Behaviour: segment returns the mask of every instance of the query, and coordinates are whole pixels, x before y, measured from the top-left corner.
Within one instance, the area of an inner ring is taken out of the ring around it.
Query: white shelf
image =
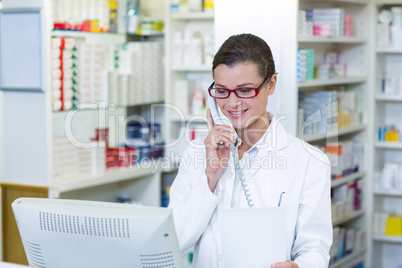
[[[359,217],[364,214],[364,209],[360,209],[362,210],[352,212],[346,217],[345,218],[333,221],[333,226],[338,226],[353,220]]]
[[[377,53],[382,54],[402,54],[402,48],[377,48],[376,51]]]
[[[353,173],[350,175],[343,177],[339,179],[333,180],[331,180],[331,188],[334,188],[342,185],[347,184],[354,181],[355,180],[361,178],[365,176],[365,172],[363,171],[361,172]]]
[[[180,14],[181,13],[175,14],[171,14],[171,18],[173,19],[180,20],[213,20],[214,18],[214,12],[193,12],[195,13],[188,12],[190,13],[186,13]]]
[[[384,196],[401,197],[402,197],[402,189],[401,191],[391,190],[376,189],[374,192],[375,195]]]
[[[313,87],[324,86],[336,85],[351,84],[362,83],[366,82],[367,78],[365,77],[339,77],[341,78],[337,78],[322,80],[318,79],[305,81],[301,82],[298,83],[298,87],[301,88]]]
[[[335,137],[349,134],[365,130],[367,125],[363,124],[361,125],[353,126],[342,128],[324,133],[311,134],[302,136],[302,139],[307,142],[312,142]]]
[[[314,36],[309,36],[301,35],[299,36],[298,37],[298,42],[301,43],[345,43],[358,44],[367,42],[367,38],[361,37],[343,37],[345,36],[340,37],[336,37]]]
[[[374,234],[373,236],[373,240],[379,242],[397,243],[402,243],[402,236],[390,236],[379,234]]]
[[[304,0],[307,2],[314,2],[321,3],[319,2],[331,3],[335,3],[350,4],[367,5],[368,3],[368,1],[366,0]]]
[[[401,4],[401,0],[376,0],[376,2],[375,0],[376,4],[381,5],[390,4],[388,5],[398,4],[400,5]]]
[[[120,33],[108,32],[86,32],[80,31],[60,30],[53,30],[52,32],[51,30],[51,35],[55,37],[77,37],[98,36],[103,36],[108,38],[121,37],[131,36],[144,37],[153,36],[157,37],[162,36],[165,34],[162,32],[157,32],[137,35],[137,34]]]
[[[376,148],[379,149],[389,149],[398,150],[402,149],[402,142],[376,142],[375,145]]]
[[[171,69],[172,71],[185,72],[212,72],[212,66],[172,66]]]
[[[51,188],[56,189],[60,193],[72,191],[92,187],[94,187],[107,184],[112,183],[139,178],[152,175],[160,169],[153,164],[151,164],[146,168],[142,168],[135,166],[132,168],[115,168],[109,169],[103,173],[99,174],[92,175],[88,174],[88,175],[77,176],[73,178],[67,179],[61,179],[59,183],[51,186]]]
[[[347,267],[347,266],[351,260],[352,261],[355,258],[359,256],[364,254],[366,252],[366,248],[362,248],[364,249],[359,249],[351,254],[347,255],[338,261],[337,261],[333,264],[328,267],[331,268],[342,268]]]
[[[379,94],[375,96],[375,98],[377,101],[392,102],[402,102],[402,96],[401,94],[397,95],[385,94]]]

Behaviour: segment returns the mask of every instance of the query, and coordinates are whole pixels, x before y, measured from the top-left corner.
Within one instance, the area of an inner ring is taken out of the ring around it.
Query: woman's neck
[[[270,124],[270,119],[269,121],[268,113],[264,113],[257,119],[250,124],[250,125],[245,128],[240,129],[236,129],[236,131],[239,137],[242,141],[242,146],[241,144],[242,149],[246,150],[250,149],[253,145],[257,143],[265,133],[268,128]]]

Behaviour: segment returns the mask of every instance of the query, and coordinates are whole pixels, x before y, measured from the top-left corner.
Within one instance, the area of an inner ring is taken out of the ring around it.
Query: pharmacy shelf
[[[337,220],[333,221],[333,226],[338,226],[353,220],[359,217],[365,213],[365,209],[361,209],[361,210],[351,212],[348,216],[342,219]]]
[[[59,183],[51,186],[50,188],[57,190],[60,193],[83,189],[86,188],[94,187],[112,183],[135,179],[143,177],[150,176],[155,173],[159,171],[159,167],[154,164],[155,163],[150,162],[150,164],[145,167],[141,167],[135,166],[132,168],[113,168],[109,169],[103,173],[99,174],[92,175],[88,175],[74,176],[74,178],[64,178],[60,179]]]
[[[373,236],[373,240],[377,242],[397,243],[402,243],[402,236],[390,236],[378,234],[374,234]]]
[[[366,0],[303,0],[306,2],[310,2],[323,3],[321,2],[330,3],[334,3],[334,4],[338,3],[347,4],[351,4],[356,5],[354,4],[363,5],[367,5],[368,3],[368,1]]]
[[[393,94],[379,94],[375,96],[376,101],[391,102],[402,102],[402,96],[401,94],[395,95],[397,94],[391,95]]]
[[[176,14],[171,14],[171,18],[173,19],[180,20],[213,20],[214,18],[214,12],[193,12],[195,13],[188,12],[190,13]]]
[[[331,36],[327,37],[323,36],[309,36],[302,35],[298,36],[298,42],[301,43],[342,43],[359,44],[367,42],[367,38],[361,37],[335,37]]]
[[[98,36],[104,36],[108,38],[122,37],[126,38],[126,36],[141,37],[161,37],[165,34],[163,32],[159,32],[143,34],[135,34],[121,33],[101,32],[84,32],[80,31],[60,30],[53,30],[51,33],[52,36],[57,37],[77,37]]]
[[[323,80],[317,79],[313,80],[309,80],[301,82],[298,83],[298,87],[301,88],[315,87],[322,86],[340,85],[347,84],[352,84],[363,83],[367,81],[367,77],[341,77],[337,78]]]
[[[375,1],[377,5],[399,5],[401,4],[401,0],[377,0]]]
[[[354,258],[358,257],[362,255],[366,252],[366,248],[361,248],[363,249],[359,249],[351,254],[347,255],[338,261],[328,267],[331,268],[340,268],[349,267],[346,265],[350,264],[350,262],[354,260]]]
[[[383,196],[400,197],[402,197],[402,191],[389,190],[377,189],[373,191],[374,195]]]
[[[398,150],[402,149],[402,142],[376,142],[375,144],[375,148],[380,149],[389,149]]]
[[[172,66],[171,69],[172,71],[183,72],[212,72],[212,67],[210,66]]]
[[[135,103],[127,105],[120,105],[110,104],[106,106],[102,107],[94,108],[80,108],[82,109],[76,108],[72,108],[68,110],[56,110],[52,111],[53,114],[66,113],[66,114],[70,112],[94,112],[106,110],[125,109],[135,107],[141,107],[149,105],[158,104],[162,104],[164,103],[164,99],[160,99],[158,100],[150,101],[146,101],[139,103]]]
[[[359,179],[365,176],[366,174],[367,173],[363,171],[361,172],[353,173],[347,176],[343,177],[339,179],[333,180],[331,182],[331,188],[333,188],[338,187],[342,185],[347,184],[354,181],[354,180]]]
[[[379,54],[402,54],[402,48],[378,48],[377,47],[376,52]]]
[[[362,131],[366,129],[366,124],[361,124],[363,125],[359,125],[342,128],[334,130],[328,132],[320,133],[305,135],[302,136],[301,139],[309,143],[322,140],[329,138],[333,138],[339,136],[341,136],[358,132]]]

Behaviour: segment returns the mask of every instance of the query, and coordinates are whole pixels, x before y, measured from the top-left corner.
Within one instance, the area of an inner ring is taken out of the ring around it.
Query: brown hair
[[[236,35],[232,35],[223,43],[214,57],[212,71],[220,64],[224,64],[228,66],[233,66],[239,63],[252,62],[257,64],[260,76],[266,79],[276,73],[275,66],[271,50],[267,43],[261,38],[252,34],[240,34]]]

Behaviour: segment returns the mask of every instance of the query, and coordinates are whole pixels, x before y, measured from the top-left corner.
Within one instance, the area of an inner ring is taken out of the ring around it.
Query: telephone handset
[[[239,163],[238,149],[239,148],[231,144],[231,148],[230,151],[233,156],[235,163],[235,171],[236,177],[238,177],[241,183],[244,194],[246,198],[248,204],[251,209],[254,205],[250,196],[249,190],[245,181],[245,177]],[[208,108],[210,109],[212,118],[215,124],[224,125],[229,125],[234,131],[234,127],[231,122],[222,112],[216,102],[215,98],[208,96],[207,103]],[[235,130],[232,134],[237,142],[238,136]]]

